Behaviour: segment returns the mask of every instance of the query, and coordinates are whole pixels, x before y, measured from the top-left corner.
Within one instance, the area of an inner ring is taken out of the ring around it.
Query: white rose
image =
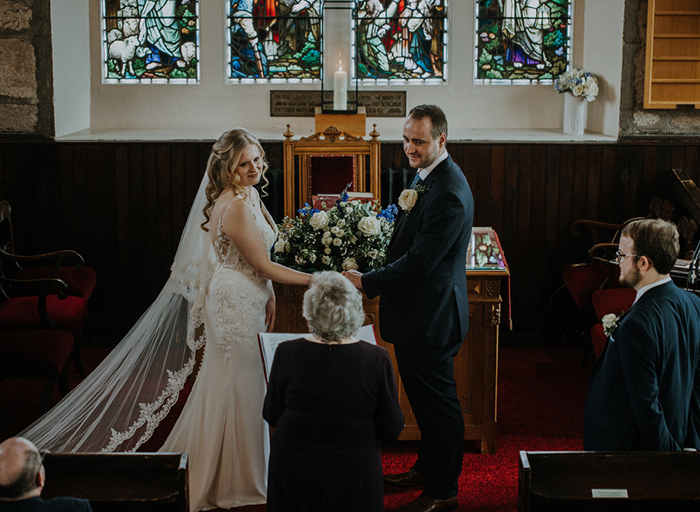
[[[328,255],[331,254],[331,249],[327,247],[324,249],[324,253]]]
[[[579,84],[572,89],[573,94],[576,96],[580,96],[583,94],[584,90],[583,85]]]
[[[331,233],[337,235],[340,231],[340,230],[337,226],[333,226],[331,229]]]
[[[274,252],[277,253],[281,253],[285,252],[286,244],[284,240],[280,239],[275,242],[274,247]]]
[[[603,326],[606,331],[610,330],[615,324],[618,316],[613,313],[611,313],[603,316],[602,321]]]
[[[406,189],[401,192],[398,201],[399,205],[403,210],[410,211],[415,205],[418,199],[418,195],[416,191],[412,189]]]
[[[339,227],[344,227],[345,225],[345,220],[343,219],[339,219],[336,224]]]
[[[375,217],[368,216],[362,218],[359,222],[357,227],[364,235],[371,236],[378,235],[380,231],[381,225],[379,220]]]
[[[355,259],[351,257],[347,258],[343,261],[342,266],[343,270],[356,270],[360,269]]]
[[[328,224],[329,220],[327,215],[325,211],[321,211],[314,213],[309,222],[312,228],[315,230],[321,229]]]
[[[332,243],[333,243],[334,246],[341,246],[342,244],[342,240],[339,238],[335,238]]]

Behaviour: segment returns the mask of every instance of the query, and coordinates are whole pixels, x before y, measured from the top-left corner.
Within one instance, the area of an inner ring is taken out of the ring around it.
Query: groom
[[[465,267],[466,255],[472,229],[474,205],[472,194],[464,175],[446,151],[447,121],[442,109],[434,105],[420,105],[410,111],[403,130],[404,150],[411,166],[418,170],[411,188],[402,192],[399,202],[401,208],[388,249],[386,266],[363,275],[356,271],[346,271],[345,275],[370,298],[380,295],[380,326],[383,340],[394,344],[399,372],[421,433],[421,442],[417,460],[410,472],[384,476],[385,484],[401,487],[424,486],[424,492],[398,512],[433,512],[457,509],[458,479],[461,471],[463,454],[464,422],[454,379],[454,360],[468,331],[469,312]]]

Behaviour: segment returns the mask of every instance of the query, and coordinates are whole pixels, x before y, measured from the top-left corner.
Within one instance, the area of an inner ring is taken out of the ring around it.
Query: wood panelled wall
[[[28,254],[70,247],[80,252],[97,271],[98,285],[91,300],[92,315],[140,315],[156,296],[167,278],[189,208],[205,168],[212,142],[106,142],[80,143],[0,141],[0,197],[12,202],[17,252]],[[532,330],[547,326],[547,304],[552,293],[561,283],[561,265],[580,256],[568,229],[574,219],[589,218],[613,222],[648,213],[648,202],[655,195],[675,202],[666,178],[671,168],[682,167],[696,183],[700,183],[700,152],[697,140],[664,142],[625,142],[598,144],[448,143],[450,154],[463,170],[475,194],[475,226],[493,226],[499,234],[512,274],[512,309],[515,330]],[[390,193],[387,177],[409,167],[400,143],[382,144],[383,204],[394,202],[402,186],[401,179]],[[282,142],[264,143],[272,171],[282,166]],[[281,209],[281,179],[268,198],[271,211]]]

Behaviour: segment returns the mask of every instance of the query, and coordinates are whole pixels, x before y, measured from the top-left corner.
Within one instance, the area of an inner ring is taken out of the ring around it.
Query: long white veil
[[[205,218],[202,211],[206,202],[205,193],[208,177],[205,173],[187,220],[171,270],[171,274],[160,294],[125,337],[90,375],[53,408],[20,434],[34,442],[39,448],[59,452],[120,452],[133,451],[150,438],[158,424],[163,420],[177,400],[178,396],[195,365],[196,353],[205,344],[206,338],[202,318],[202,309],[209,278],[215,266],[214,252],[208,234],[199,227]]]

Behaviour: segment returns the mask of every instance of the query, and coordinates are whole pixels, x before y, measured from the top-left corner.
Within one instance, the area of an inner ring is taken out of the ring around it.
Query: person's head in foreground
[[[320,340],[327,343],[337,343],[352,338],[363,323],[365,314],[363,309],[361,293],[354,287],[350,281],[337,272],[328,271],[314,274],[311,287],[305,292],[303,306],[303,314],[313,335]]]
[[[19,437],[12,437],[0,443],[0,501],[17,501],[40,496],[45,482],[45,474],[41,456],[35,445],[27,439]]]

